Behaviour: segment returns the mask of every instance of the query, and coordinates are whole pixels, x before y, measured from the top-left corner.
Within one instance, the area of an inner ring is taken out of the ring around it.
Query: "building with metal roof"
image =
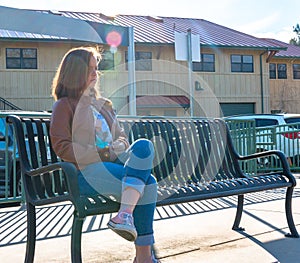
[[[101,90],[103,95],[111,98],[120,114],[128,114],[128,88],[129,84],[128,73],[128,48],[121,45],[112,46],[108,40],[108,34],[118,27],[132,28],[134,33],[136,97],[140,98],[137,106],[138,114],[150,115],[201,116],[218,116],[242,113],[258,113],[276,111],[300,112],[298,91],[300,75],[298,68],[300,64],[300,48],[275,40],[258,38],[203,19],[191,18],[141,16],[135,15],[117,15],[113,17],[98,13],[45,10],[23,10],[35,16],[32,12],[45,15],[49,18],[63,18],[87,22],[99,35],[101,42],[75,38],[69,31],[58,25],[57,31],[32,32],[32,26],[24,31],[2,28],[0,22],[0,72],[4,80],[2,87],[5,98],[26,109],[42,110],[51,108],[53,102],[49,90],[54,73],[63,54],[71,47],[91,44],[100,46],[103,51],[103,62],[101,82]],[[201,61],[192,62],[176,60],[175,48],[175,32],[186,34],[189,30],[192,35],[198,35]],[[22,64],[15,65],[14,55],[23,61],[22,52],[28,48],[35,61],[32,68],[22,68]],[[177,96],[185,101],[185,108],[172,103],[166,104],[166,97]],[[292,96],[281,96],[288,93],[290,89],[294,90]],[[268,66],[275,63],[276,73],[274,78],[274,69]],[[286,79],[282,71],[283,67],[285,63]],[[187,99],[190,103],[190,109],[187,109]],[[191,104],[195,106],[191,115]],[[38,23],[43,26],[43,19]],[[127,36],[121,35],[122,40]]]
[[[279,45],[286,48],[285,50],[281,50],[272,57],[269,62],[270,93],[271,103],[271,108],[276,112],[295,112],[300,113],[297,105],[300,99],[300,92],[299,94],[300,86],[300,46],[285,43],[281,41],[273,39],[263,39],[274,45]]]

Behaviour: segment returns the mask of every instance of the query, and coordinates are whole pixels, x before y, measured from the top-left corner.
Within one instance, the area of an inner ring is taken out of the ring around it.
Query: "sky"
[[[254,0],[250,1],[240,0],[152,0],[110,0],[106,1],[102,0],[7,0],[0,0],[0,6],[28,9],[91,12],[101,13],[112,16],[117,14],[130,15],[148,15],[155,16],[176,17],[204,19],[214,23],[258,37],[273,38],[288,43],[290,39],[295,38],[296,34],[293,29],[300,21],[300,0],[288,0],[284,1],[279,4],[274,4],[278,1],[270,0]]]

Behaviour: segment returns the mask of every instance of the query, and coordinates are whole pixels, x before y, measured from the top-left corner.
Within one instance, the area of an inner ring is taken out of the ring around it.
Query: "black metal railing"
[[[0,98],[0,110],[21,110],[21,108],[20,108],[7,100],[1,97]]]

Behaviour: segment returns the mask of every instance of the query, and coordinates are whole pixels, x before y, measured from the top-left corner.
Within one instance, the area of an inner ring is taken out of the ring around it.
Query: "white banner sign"
[[[175,30],[175,59],[178,60],[183,61],[187,61],[188,59],[188,44],[187,33],[183,33],[177,32]],[[200,62],[201,61],[200,48],[200,36],[198,35],[192,34],[191,37],[191,47],[192,57],[192,61],[196,62]]]

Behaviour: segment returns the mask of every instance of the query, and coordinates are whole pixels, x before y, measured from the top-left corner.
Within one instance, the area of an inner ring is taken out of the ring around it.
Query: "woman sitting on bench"
[[[152,253],[151,248],[154,243],[153,226],[153,220],[157,195],[157,181],[151,173],[154,151],[152,142],[146,139],[140,139],[129,145],[126,135],[119,125],[111,101],[100,96],[97,91],[98,75],[98,64],[101,59],[100,53],[94,47],[82,47],[72,49],[64,56],[53,81],[52,92],[55,102],[51,119],[50,133],[53,149],[61,159],[75,164],[78,170],[80,194],[91,196],[99,193],[109,198],[113,196],[120,204],[120,208],[116,216],[108,222],[108,227],[127,240],[135,242],[136,254],[134,262],[139,263],[158,262]]]

